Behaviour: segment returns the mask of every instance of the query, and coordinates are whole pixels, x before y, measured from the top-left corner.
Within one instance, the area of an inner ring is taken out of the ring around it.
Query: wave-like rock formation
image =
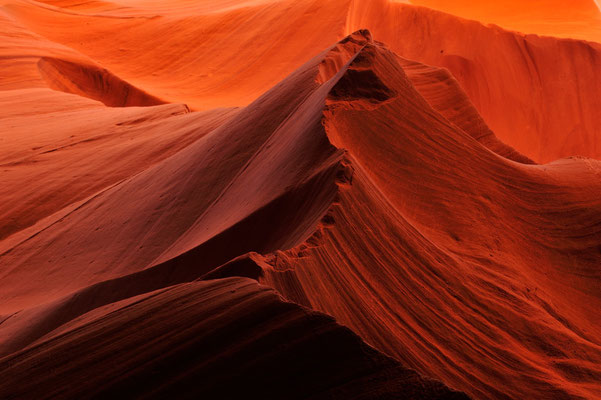
[[[0,2],[5,46],[1,47],[0,124],[7,128],[0,144],[0,398],[263,398],[320,399],[601,398],[601,161],[577,156],[540,164],[578,149],[598,157],[595,108],[599,44],[571,40],[525,36],[412,5],[382,1],[182,1],[168,8],[154,2],[11,1]],[[554,79],[580,67],[569,83]],[[578,120],[585,128],[566,130]]]
[[[249,279],[229,278],[173,286],[101,308],[78,319],[39,344],[0,360],[3,378],[0,394],[4,399],[43,398],[235,398],[245,393],[249,398],[328,399],[334,398],[357,399],[387,398],[440,399],[467,399],[466,395],[446,389],[440,382],[424,379],[368,346],[350,330],[339,325],[331,318],[284,301],[271,290]]]
[[[18,0],[5,1],[7,14],[35,33],[92,58],[121,78],[148,93],[166,101],[186,103],[194,110],[247,105],[317,53],[351,32],[366,28],[399,55],[427,64],[447,68],[459,82],[480,114],[500,139],[534,161],[544,162],[575,155],[600,158],[601,102],[598,71],[601,66],[601,44],[564,38],[536,36],[537,31],[526,30],[527,34],[507,31],[495,25],[486,26],[479,22],[467,20],[432,9],[391,0],[333,0],[223,1],[196,2],[180,0],[166,8],[153,2],[105,2],[102,8],[90,8],[84,13],[79,2],[50,1],[35,3]],[[591,0],[581,0],[559,6],[557,1],[548,0],[523,3],[507,0],[476,5],[459,0],[445,1],[417,0],[415,4],[422,4],[468,16],[499,15],[495,8],[524,10],[523,22],[535,14],[545,18],[544,26],[556,27],[558,21],[564,21],[566,26],[574,27],[578,18],[573,13],[592,16],[586,25],[601,32],[601,17],[592,13]],[[467,7],[475,13],[461,12]]]
[[[149,106],[163,104],[161,100],[142,91],[113,75],[109,71],[93,66],[78,64],[64,60],[47,57],[42,57],[38,63],[41,76],[46,80],[49,88],[88,97],[100,101],[106,105],[115,107],[124,106]]]

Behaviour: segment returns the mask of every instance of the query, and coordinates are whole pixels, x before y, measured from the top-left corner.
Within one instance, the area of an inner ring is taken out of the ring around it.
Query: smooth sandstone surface
[[[189,0],[49,1],[0,0],[0,398],[172,397],[333,399],[460,398],[601,398],[601,157],[600,71],[599,16],[593,2],[580,1],[570,5],[540,0],[523,7],[512,1],[475,5],[464,2],[362,0],[296,1]]]

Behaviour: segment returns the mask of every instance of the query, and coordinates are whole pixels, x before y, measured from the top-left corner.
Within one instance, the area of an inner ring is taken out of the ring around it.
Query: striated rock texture
[[[467,399],[466,395],[448,390],[441,383],[423,378],[369,347],[348,329],[336,324],[332,318],[283,301],[271,290],[249,279],[229,278],[173,286],[143,295],[127,301],[100,308],[70,323],[59,332],[39,344],[0,360],[3,378],[0,394],[5,399],[32,398],[199,398],[234,398],[245,395],[251,398],[328,399],[334,398],[371,399],[411,398],[416,399]]]
[[[131,99],[185,103],[195,110],[247,105],[322,50],[354,31],[367,28],[380,41],[401,56],[427,64],[447,68],[459,82],[482,117],[500,139],[534,161],[545,162],[574,155],[601,158],[601,121],[598,71],[601,66],[601,44],[589,40],[601,41],[601,14],[591,0],[560,1],[556,0],[515,1],[415,0],[409,4],[396,0],[290,0],[265,1],[221,0],[202,1],[178,0],[166,6],[160,2],[136,0],[81,2],[54,0],[34,3],[22,0],[3,0],[0,20],[8,33],[0,64],[12,73],[0,75],[0,88],[18,88],[24,84],[36,87],[47,86],[37,64],[40,56],[67,61],[68,78],[86,79],[102,65],[106,79],[118,88],[122,79],[146,95]],[[492,22],[519,32],[443,13],[436,8],[487,23]],[[87,66],[88,74],[74,73],[71,63]],[[88,96],[98,100],[98,90]],[[536,35],[558,35],[562,38]],[[62,76],[55,85],[66,80]]]
[[[598,158],[595,112],[598,44],[571,40],[525,36],[421,7],[384,1],[180,1],[172,8],[150,1],[96,2],[0,2],[4,44],[0,49],[0,123],[3,128],[0,159],[0,398],[263,398],[320,399],[601,398],[601,179],[601,160],[574,156],[542,164],[581,149]],[[580,67],[579,77],[561,82],[554,78]],[[526,58],[515,49],[543,42]],[[577,121],[587,129],[566,130]]]

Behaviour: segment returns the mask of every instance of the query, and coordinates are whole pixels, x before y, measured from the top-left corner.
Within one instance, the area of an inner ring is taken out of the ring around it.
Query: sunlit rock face
[[[50,1],[0,0],[0,399],[50,398],[451,399],[601,399],[601,112],[601,13],[593,0],[555,1],[223,0],[184,0]]]

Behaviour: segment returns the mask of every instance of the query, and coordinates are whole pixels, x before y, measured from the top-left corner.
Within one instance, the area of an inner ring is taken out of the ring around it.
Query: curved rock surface
[[[0,74],[0,218],[0,398],[206,397],[391,399],[396,398],[601,398],[601,196],[601,161],[572,154],[599,157],[597,126],[598,43],[518,34],[415,5],[383,1],[179,1],[171,8],[149,0],[103,2],[3,0],[0,4],[1,33]]]

